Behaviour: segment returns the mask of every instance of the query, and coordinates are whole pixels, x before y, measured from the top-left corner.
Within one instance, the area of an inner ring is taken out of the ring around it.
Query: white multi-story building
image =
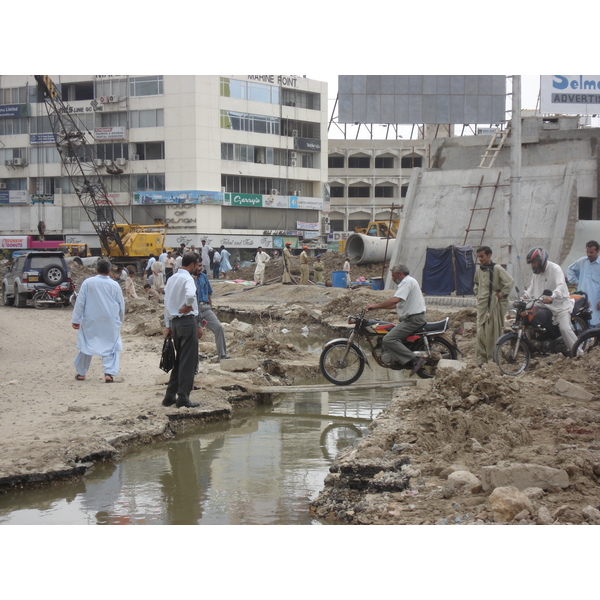
[[[81,130],[88,129],[92,156],[112,201],[116,221],[153,225],[158,219],[168,223],[167,246],[198,245],[204,237],[214,246],[233,248],[281,248],[286,241],[312,240],[314,247],[326,244],[323,214],[329,211],[327,176],[327,84],[299,76],[201,76],[159,75],[155,76],[50,76],[72,116],[80,120]],[[0,229],[2,234],[37,235],[40,222],[44,223],[46,238],[55,236],[100,247],[95,231],[71,186],[54,141],[44,102],[33,76],[4,75],[0,77]]]

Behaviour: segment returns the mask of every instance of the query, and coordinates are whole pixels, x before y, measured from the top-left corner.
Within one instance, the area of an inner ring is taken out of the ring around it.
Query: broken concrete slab
[[[565,380],[561,378],[557,382],[555,387],[558,393],[566,397],[582,400],[592,400],[596,397],[594,395],[578,386]]]
[[[232,372],[241,371],[251,371],[256,370],[259,366],[257,360],[251,357],[245,357],[243,358],[232,358],[225,360],[221,360],[219,365],[221,370]]]
[[[499,487],[512,486],[522,490],[529,488],[536,487],[546,490],[553,487],[567,488],[569,485],[569,477],[566,471],[549,467],[543,465],[520,463],[512,463],[514,464],[483,466],[481,472],[481,478],[483,490],[486,491],[490,489]]]

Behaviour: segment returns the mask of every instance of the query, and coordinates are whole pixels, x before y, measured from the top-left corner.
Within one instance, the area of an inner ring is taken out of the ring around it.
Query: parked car
[[[63,253],[59,251],[29,251],[16,257],[11,267],[7,267],[2,284],[2,299],[5,306],[14,305],[20,308],[26,307],[27,303],[38,290],[52,290],[61,283],[70,282],[69,271]]]

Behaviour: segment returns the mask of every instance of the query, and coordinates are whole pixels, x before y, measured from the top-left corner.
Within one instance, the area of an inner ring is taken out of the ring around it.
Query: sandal
[[[105,379],[105,383],[110,383],[114,382],[114,379],[112,375],[104,373]]]
[[[78,381],[83,381],[85,380],[85,376],[84,376],[77,374],[76,373],[75,378]]]

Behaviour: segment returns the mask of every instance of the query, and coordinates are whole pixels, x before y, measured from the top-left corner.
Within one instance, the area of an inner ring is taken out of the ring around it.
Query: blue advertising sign
[[[29,104],[15,104],[13,105],[0,105],[0,118],[4,118],[25,117],[29,116]]]

